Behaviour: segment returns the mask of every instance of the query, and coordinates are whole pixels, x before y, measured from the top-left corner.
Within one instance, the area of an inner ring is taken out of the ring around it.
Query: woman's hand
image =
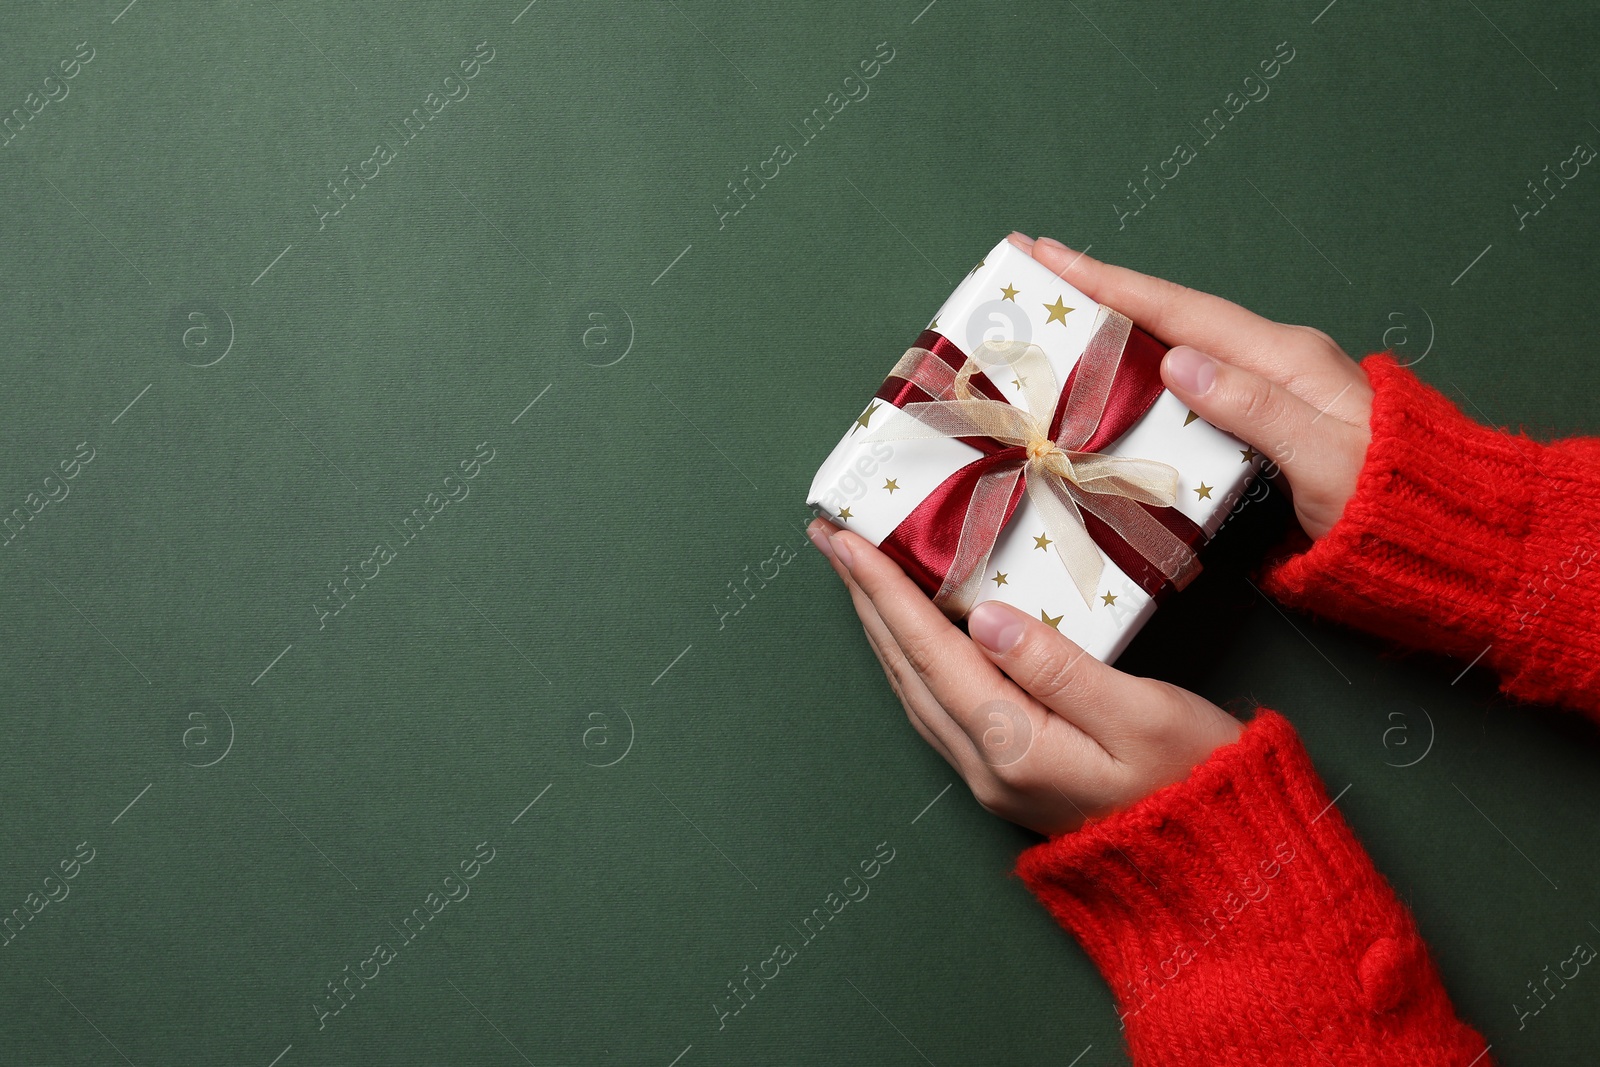
[[[1048,836],[1063,833],[1181,779],[1216,748],[1239,737],[1239,722],[1206,700],[1162,682],[1123,674],[1091,657],[1046,624],[998,601],[979,604],[968,617],[970,638],[948,620],[894,562],[861,537],[818,518],[807,532],[847,585],[869,641],[914,727],[962,776],[983,808]]]
[[[1364,374],[1329,336],[1313,328],[1276,323],[1220,298],[1091,259],[1047,238],[1035,240],[1013,233],[1011,241],[1089,297],[1128,316],[1133,322],[1172,348],[1162,363],[1162,377],[1168,388],[1208,422],[1249,443],[1287,476],[1300,524],[1312,539],[1320,538],[1336,523],[1353,491],[1367,451],[1372,393]]]

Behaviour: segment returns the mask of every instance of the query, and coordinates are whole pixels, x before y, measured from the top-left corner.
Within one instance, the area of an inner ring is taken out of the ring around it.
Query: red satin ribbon
[[[955,556],[957,541],[977,480],[987,472],[1025,464],[1027,450],[985,437],[965,437],[959,439],[985,454],[952,474],[913,510],[879,547],[931,596],[939,590]],[[1100,425],[1080,451],[1099,453],[1127,432],[1151,407],[1164,388],[1159,375],[1160,362],[1167,349],[1136,326],[1131,330]],[[1083,524],[1094,541],[1123,572],[1150,596],[1159,598],[1172,588],[1160,571],[1094,515],[1082,512]],[[1176,509],[1140,503],[1160,523],[1191,547],[1203,536],[1200,527]],[[965,363],[968,355],[946,337],[929,329],[919,336],[914,346],[929,350],[956,371]],[[938,400],[903,379],[890,377],[874,396],[902,408],[908,403]],[[1075,365],[1064,384],[1049,428],[1052,439],[1058,434],[1077,369]],[[986,374],[976,374],[969,383],[975,394],[1010,403]],[[1025,492],[1024,479],[1019,479],[1005,510],[1008,523]]]

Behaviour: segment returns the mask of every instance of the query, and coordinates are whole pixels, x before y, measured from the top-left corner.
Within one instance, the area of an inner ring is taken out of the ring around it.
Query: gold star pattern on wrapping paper
[[[1055,629],[1059,630],[1059,625],[1064,616],[1060,615],[1052,617],[1047,614],[1042,608],[1040,614],[1041,620]]]
[[[1034,537],[1036,550],[1045,550],[1052,542],[1045,533]]]
[[[1027,380],[1025,376],[1019,376],[1013,380],[1012,384],[1019,389],[1023,388],[1026,384]]]
[[[856,425],[861,428],[866,429],[872,415],[883,405],[875,400],[855,421]]]
[[[1065,326],[1066,322],[1065,316],[1076,309],[1064,305],[1063,299],[1059,296],[1053,305],[1049,304],[1043,305],[1049,314],[1046,326],[1051,322],[1059,322]]]
[[[849,507],[840,508],[838,515],[839,520],[848,520],[853,517]]]
[[[895,491],[899,489],[896,479],[887,479],[883,487],[883,488],[892,494]]]
[[[1250,463],[1260,455],[1253,448],[1248,447],[1240,451],[1243,463]]]
[[[1113,606],[1118,598],[1115,594],[1113,594],[1108,591],[1108,592],[1102,595],[1101,599],[1106,606]]]
[[[982,259],[969,271],[968,277],[975,273],[985,265],[986,257]]]
[[[1015,302],[1015,297],[1021,292],[1009,284],[1001,290],[1004,299]]]
[[[938,330],[938,319],[934,318],[928,328],[931,330]]]
[[[1184,426],[1187,426],[1198,419],[1199,417],[1194,411],[1189,410],[1184,422]]]
[[[1209,486],[1202,482],[1199,487],[1194,490],[1196,492],[1199,499],[1211,499],[1212,487]]]
[[[992,579],[997,586],[1008,585],[1007,574],[1003,572],[997,572]]]

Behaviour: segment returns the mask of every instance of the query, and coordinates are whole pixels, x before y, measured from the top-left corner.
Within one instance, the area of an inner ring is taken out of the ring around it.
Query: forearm
[[[1600,441],[1582,438],[1542,445],[1523,435],[1489,429],[1467,419],[1449,401],[1383,355],[1362,363],[1373,386],[1372,439],[1356,491],[1332,530],[1307,550],[1277,564],[1264,575],[1267,589],[1285,602],[1416,647],[1476,661],[1499,672],[1506,693],[1533,702],[1563,704],[1600,716],[1600,468]]]
[[[1020,858],[1018,873],[1064,927],[1078,939],[1113,988],[1134,1062],[1142,1067],[1170,1067],[1203,1063],[1256,1064],[1486,1065],[1484,1040],[1457,1019],[1413,921],[1330,802],[1291,727],[1273,712],[1262,711],[1237,743],[1219,749],[1184,780],[1100,822],[1034,847]]]

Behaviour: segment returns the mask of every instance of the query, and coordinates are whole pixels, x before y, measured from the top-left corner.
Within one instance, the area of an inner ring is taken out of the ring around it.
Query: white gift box
[[[1064,383],[1107,311],[1010,242],[1001,240],[943,303],[929,327],[969,356],[986,341],[1019,341],[1042,348],[1060,384]],[[1000,599],[1050,623],[1092,655],[1112,663],[1155,610],[1156,600],[1102,551],[1103,569],[1095,594],[1087,604],[1057,554],[1038,543],[1045,526],[1026,493],[1001,532],[985,571],[977,601]],[[814,477],[807,499],[813,510],[880,546],[938,485],[984,453],[959,439],[866,440],[899,410],[891,402],[875,398],[851,424]],[[1235,508],[1256,469],[1256,454],[1236,439],[1199,419],[1175,395],[1163,390],[1152,406],[1126,433],[1101,451],[1109,455],[1156,460],[1178,470],[1177,510],[1200,528],[1198,551]],[[1022,407],[1021,389],[1004,365],[981,370],[1005,398]]]

